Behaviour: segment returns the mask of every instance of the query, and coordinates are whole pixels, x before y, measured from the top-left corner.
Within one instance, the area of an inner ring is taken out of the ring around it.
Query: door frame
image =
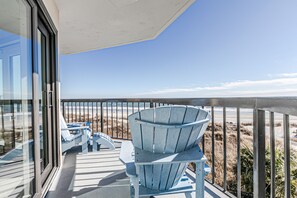
[[[42,126],[46,126],[41,129],[45,132],[47,136],[47,142],[43,141],[43,145],[48,144],[47,156],[48,158],[48,163],[44,169],[41,173],[41,180],[43,185],[47,178],[53,167],[53,146],[52,142],[53,130],[53,122],[52,115],[54,110],[52,107],[52,96],[51,92],[52,90],[51,85],[53,75],[51,75],[52,71],[50,60],[50,53],[49,30],[45,26],[39,18],[38,23],[38,28],[37,32],[39,31],[41,35],[41,40],[39,44],[41,49],[41,58],[45,58],[45,60],[41,60],[41,66],[38,66],[42,69],[38,71],[39,78],[41,74],[41,84],[39,84],[39,91],[41,91],[41,97],[43,97],[38,100],[41,100],[41,105],[42,117],[38,119],[42,119]],[[43,40],[45,42],[45,46],[41,45]],[[43,132],[43,138],[45,134]],[[43,86],[45,82],[45,87]]]

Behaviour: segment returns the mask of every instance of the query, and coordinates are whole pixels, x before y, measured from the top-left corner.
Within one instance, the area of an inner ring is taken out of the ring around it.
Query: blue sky
[[[62,98],[131,97],[210,97],[255,96],[297,96],[297,1],[293,0],[284,1],[274,0],[265,0],[261,1],[251,0],[198,0],[173,23],[154,40],[77,54],[61,56],[61,92]]]

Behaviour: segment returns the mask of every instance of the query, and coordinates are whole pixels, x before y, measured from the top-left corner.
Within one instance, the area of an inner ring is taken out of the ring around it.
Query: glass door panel
[[[0,0],[0,11],[1,15],[0,20],[0,108],[0,197],[32,197],[35,192],[35,187],[34,183],[35,179],[34,146],[34,139],[32,123],[32,75],[33,71],[32,64],[32,43],[31,32],[32,28],[31,23],[31,8],[25,0]]]

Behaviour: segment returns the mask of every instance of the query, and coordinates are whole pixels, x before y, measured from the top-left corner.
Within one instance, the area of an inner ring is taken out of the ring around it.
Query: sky
[[[280,96],[297,96],[297,0],[289,0],[283,1],[277,0],[198,0],[154,40],[70,55],[61,55],[60,63],[61,71],[61,98],[84,98],[145,97],[197,97]]]

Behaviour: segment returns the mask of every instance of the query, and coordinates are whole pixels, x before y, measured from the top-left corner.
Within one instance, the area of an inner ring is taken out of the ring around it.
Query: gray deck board
[[[102,150],[98,152],[90,152],[87,154],[81,154],[81,148],[77,147],[70,150],[64,157],[63,165],[61,171],[55,179],[46,197],[49,198],[58,198],[56,197],[66,198],[71,197],[82,198],[86,197],[91,198],[126,198],[130,197],[129,180],[125,173],[125,167],[119,159],[120,150],[118,147],[115,151],[106,150]],[[205,197],[209,198],[218,197],[228,197],[205,181],[206,190]],[[169,197],[180,198],[185,197],[184,193],[175,195],[163,196],[157,196],[163,198]],[[192,197],[195,197],[193,192]]]

